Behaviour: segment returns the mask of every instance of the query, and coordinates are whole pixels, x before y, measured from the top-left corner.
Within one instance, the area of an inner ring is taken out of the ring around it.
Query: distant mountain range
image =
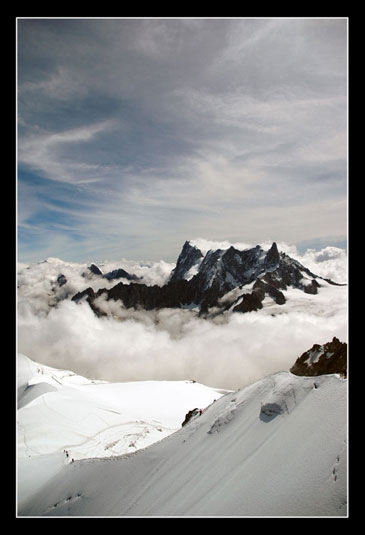
[[[307,268],[283,252],[279,252],[276,242],[273,243],[269,250],[264,250],[261,246],[240,250],[232,246],[227,249],[212,249],[204,254],[196,245],[186,241],[177,260],[176,266],[172,271],[168,282],[162,286],[145,284],[134,275],[120,269],[104,275],[96,265],[92,264],[89,269],[92,274],[111,280],[122,278],[127,279],[129,283],[121,282],[109,289],[103,288],[95,292],[90,286],[74,295],[72,301],[79,302],[85,299],[97,315],[105,314],[97,304],[96,299],[101,296],[107,300],[121,301],[125,308],[142,308],[148,310],[164,308],[197,308],[201,316],[221,313],[227,310],[244,313],[261,309],[265,298],[269,298],[279,305],[284,305],[286,301],[283,292],[290,287],[298,289],[308,294],[316,294],[323,283],[339,285],[332,280],[323,278],[313,273]]]

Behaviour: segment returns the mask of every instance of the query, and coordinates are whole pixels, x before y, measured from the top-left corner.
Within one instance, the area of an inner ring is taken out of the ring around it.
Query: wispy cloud
[[[152,252],[155,259],[172,247],[175,255],[182,240],[199,235],[207,238],[258,241],[265,239],[269,229],[288,241],[346,234],[346,144],[347,140],[346,49],[346,20],[306,19],[187,19],[19,20],[19,191],[31,182],[36,188],[27,205],[26,195],[22,196],[20,220],[30,230],[40,224],[43,209],[46,221],[53,204],[60,220],[63,211],[66,227],[70,218],[80,239],[78,246],[79,255],[87,255],[89,246],[104,252],[108,241],[111,255],[120,248],[134,252],[141,258]],[[56,201],[61,192],[60,183],[71,188],[62,190],[62,203]],[[118,229],[120,238],[116,248],[113,243]]]
[[[56,72],[52,72],[47,78],[38,80],[24,82],[19,89],[19,93],[20,99],[24,99],[35,94],[36,93],[44,97],[62,101],[77,97],[84,96],[87,90],[75,76],[75,73],[70,72],[65,66],[61,66]]]
[[[46,179],[75,184],[79,184],[98,181],[104,178],[97,175],[100,171],[100,166],[90,164],[86,162],[70,161],[67,156],[67,146],[74,146],[80,143],[85,143],[89,142],[99,135],[112,127],[112,123],[109,120],[101,123],[91,125],[84,127],[71,129],[66,131],[31,133],[21,139],[19,146],[18,160],[20,164],[25,165],[34,171],[38,171]]]

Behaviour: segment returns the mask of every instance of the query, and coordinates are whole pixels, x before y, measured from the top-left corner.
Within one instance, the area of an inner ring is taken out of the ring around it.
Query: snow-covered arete
[[[30,467],[34,474],[39,473],[43,479],[36,492],[29,492],[20,500],[18,514],[22,516],[202,516],[343,516],[347,514],[347,381],[336,375],[328,375],[317,377],[298,377],[286,371],[269,376],[243,389],[223,395],[182,428],[164,439],[144,449],[118,457],[94,458],[62,463],[58,454],[58,468],[56,455],[31,458]],[[52,475],[48,479],[45,475],[49,469]]]

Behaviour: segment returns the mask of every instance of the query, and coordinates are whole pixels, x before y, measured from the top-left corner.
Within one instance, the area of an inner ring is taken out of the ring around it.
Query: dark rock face
[[[186,241],[180,254],[178,258],[176,266],[172,272],[170,277],[170,281],[174,281],[182,279],[189,272],[191,268],[199,262],[203,257],[202,252],[197,248],[189,243],[189,241]]]
[[[69,296],[69,289],[66,285],[68,281],[67,280],[64,274],[60,273],[57,277],[56,281],[50,283],[50,292],[48,295],[48,305],[51,307],[55,306],[61,301]]]
[[[312,348],[301,355],[290,370],[290,372],[296,375],[307,376],[316,376],[326,374],[331,374],[338,373],[345,377],[347,376],[347,344],[340,342],[338,338],[333,337],[332,341],[325,344],[324,345],[314,344]]]
[[[312,279],[310,284],[309,284],[304,288],[304,292],[310,294],[316,294],[318,293],[318,289],[320,286],[316,280],[314,279]]]
[[[257,280],[253,286],[254,290],[260,289],[265,293],[263,294],[268,294],[277,304],[281,305],[285,303],[286,301],[284,294],[279,290],[278,290],[276,286],[267,282],[265,282],[265,277],[258,279]]]
[[[84,300],[86,300],[91,306],[95,298],[95,294],[94,290],[90,287],[89,287],[84,290],[80,292],[79,292],[72,297],[72,302],[73,300],[76,304]]]
[[[266,269],[271,269],[276,268],[279,263],[280,259],[280,255],[277,246],[276,242],[273,242],[273,243],[270,249],[267,253],[265,259],[265,265]]]
[[[182,423],[182,427],[184,426],[194,417],[202,414],[202,410],[198,409],[199,408],[195,408],[191,410],[185,415],[185,418],[183,422]]]
[[[265,253],[260,246],[243,251],[239,251],[232,246],[225,251],[219,250],[208,252],[200,265],[198,275],[201,286],[205,289],[209,288],[215,282],[220,290],[228,291],[238,286],[250,283],[257,278],[264,268],[261,260]]]
[[[80,292],[79,292],[72,297],[72,301],[73,301],[78,304],[79,303],[83,301],[86,301],[95,314],[99,317],[107,315],[102,311],[95,305],[94,301],[97,296],[94,291],[91,287],[88,287],[88,288]]]
[[[121,282],[108,290],[102,289],[97,292],[93,295],[88,294],[89,298],[93,301],[101,295],[105,296],[107,300],[112,299],[116,301],[120,299],[126,308],[142,308],[146,310],[165,308],[178,308],[195,303],[201,302],[204,297],[200,291],[198,285],[189,281],[182,280],[172,281],[161,287],[157,285],[149,286],[139,283],[135,283],[125,284]]]
[[[263,307],[262,302],[264,298],[265,294],[263,291],[259,290],[258,291],[254,291],[250,294],[244,294],[242,302],[233,309],[234,312],[240,312],[244,313],[246,312],[257,311]]]
[[[67,283],[67,280],[65,276],[61,273],[57,278],[57,282],[59,286],[60,287],[61,287]]]
[[[128,280],[139,280],[139,276],[138,278],[135,274],[130,274],[123,269],[121,268],[113,270],[112,271],[105,274],[103,274],[101,270],[95,264],[91,264],[88,268],[89,272],[90,272],[94,275],[101,276],[99,277],[105,278],[110,281],[113,280],[117,280],[121,278],[124,278]],[[88,277],[86,273],[82,274],[86,277]]]
[[[103,278],[105,278],[110,281],[111,280],[116,280],[122,278],[124,278],[128,280],[137,280],[139,279],[136,275],[132,274],[130,274],[123,269],[119,268],[103,275]]]
[[[88,268],[93,274],[102,276],[102,272],[95,264],[91,264]]]

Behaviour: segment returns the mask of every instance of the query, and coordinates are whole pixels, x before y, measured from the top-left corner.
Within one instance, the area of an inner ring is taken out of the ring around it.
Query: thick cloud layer
[[[61,269],[68,282],[58,291],[84,288],[88,285],[105,286],[106,280],[86,280],[81,274],[85,266],[53,260],[40,264],[20,267],[19,275],[18,350],[35,360],[54,367],[70,369],[87,377],[115,381],[162,379],[168,380],[193,379],[211,386],[234,389],[244,386],[270,373],[289,369],[300,354],[316,343],[324,343],[336,336],[343,341],[347,341],[347,288],[324,284],[317,295],[312,296],[297,290],[286,291],[287,302],[284,308],[269,302],[259,312],[225,315],[209,320],[198,318],[194,311],[166,309],[151,311],[125,309],[113,301],[97,303],[110,315],[106,318],[97,318],[86,302],[77,305],[68,299],[58,302],[57,306],[49,307],[50,299],[54,298],[53,288]],[[344,277],[346,272],[346,256],[344,250],[327,248],[319,252],[309,251],[302,257],[296,257],[316,273],[326,277],[330,273]],[[150,283],[163,280],[163,274],[169,271],[166,263],[154,263],[150,267],[134,265],[134,272],[138,274],[138,269],[148,271]],[[132,262],[118,267],[128,267],[132,273]]]

